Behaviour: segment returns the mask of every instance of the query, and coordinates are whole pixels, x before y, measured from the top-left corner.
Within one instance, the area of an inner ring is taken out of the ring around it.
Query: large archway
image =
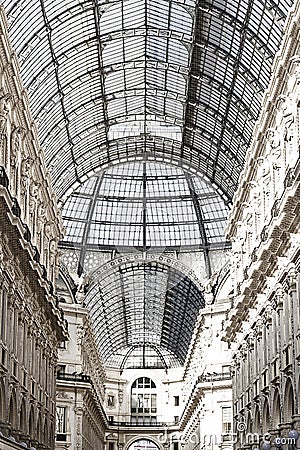
[[[126,449],[127,450],[160,450],[160,448],[158,444],[148,438],[144,437],[133,441],[134,442],[130,442]]]

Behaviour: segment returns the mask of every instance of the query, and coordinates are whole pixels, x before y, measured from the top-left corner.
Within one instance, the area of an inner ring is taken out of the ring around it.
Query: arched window
[[[11,425],[11,429],[15,431],[18,427],[18,416],[17,403],[17,399],[15,390],[13,390],[11,395],[9,407],[9,421]]]
[[[41,413],[39,413],[37,425],[37,441],[38,439],[39,443],[42,443],[43,441],[43,433],[42,418]]]
[[[26,403],[24,397],[23,399],[21,405],[19,421],[20,425],[20,430],[22,430],[23,434],[27,434],[27,429],[26,412]]]
[[[131,423],[134,424],[146,425],[149,424],[155,424],[157,420],[156,413],[157,415],[157,400],[156,385],[150,378],[146,377],[140,377],[132,383],[131,392]]]
[[[6,394],[4,382],[1,378],[0,380],[0,420],[1,422],[5,422],[6,420],[7,407],[6,402]]]
[[[33,440],[35,437],[35,421],[33,405],[30,410],[29,419],[29,434],[31,439]]]
[[[159,450],[159,448],[157,444],[152,441],[148,440],[149,439],[141,438],[143,439],[139,439],[130,444],[130,445],[128,448],[128,450],[142,450],[140,449],[147,450]]]

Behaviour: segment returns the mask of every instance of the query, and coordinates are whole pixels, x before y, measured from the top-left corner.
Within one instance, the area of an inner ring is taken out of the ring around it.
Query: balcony
[[[155,428],[165,428],[163,429],[170,427],[178,427],[178,424],[174,422],[159,422],[139,423],[135,423],[123,421],[109,421],[109,426],[122,427],[136,427],[143,428],[141,427],[148,428],[148,427]]]
[[[232,375],[230,372],[226,372],[218,373],[215,372],[211,373],[206,373],[199,376],[197,381],[198,383],[207,382],[223,381],[232,379]]]
[[[71,374],[62,372],[58,372],[57,375],[57,380],[63,381],[78,382],[87,383],[91,383],[91,379],[89,375],[78,373]]]

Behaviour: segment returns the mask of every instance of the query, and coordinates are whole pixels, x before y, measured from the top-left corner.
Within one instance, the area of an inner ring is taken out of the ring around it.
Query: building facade
[[[262,106],[261,118],[255,129],[252,146],[249,150],[245,167],[229,221],[228,232],[233,242],[232,268],[234,288],[234,302],[224,326],[224,336],[233,348],[233,389],[235,428],[241,448],[261,440],[263,435],[270,433],[267,443],[274,445],[275,438],[287,439],[294,436],[292,429],[299,429],[299,229],[299,85],[299,4],[286,22],[286,32],[281,50],[275,60],[273,77]]]
[[[54,447],[56,419],[56,367],[58,355],[57,348],[60,342],[67,339],[67,327],[55,293],[55,281],[58,271],[57,246],[62,234],[62,224],[59,214],[49,175],[46,170],[43,152],[40,148],[35,125],[29,111],[28,98],[20,79],[18,63],[8,39],[6,18],[2,7],[0,13],[1,42],[0,47],[1,84],[0,115],[1,119],[0,142],[0,211],[1,223],[0,246],[0,309],[1,325],[0,348],[1,353],[0,370],[0,415],[1,447],[11,446],[18,449],[21,445],[49,449]]]

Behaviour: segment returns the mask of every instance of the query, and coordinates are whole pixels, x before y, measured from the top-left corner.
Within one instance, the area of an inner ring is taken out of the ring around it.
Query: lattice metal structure
[[[135,252],[166,248],[203,252],[208,276],[211,272],[210,251],[227,247],[223,232],[227,209],[235,192],[254,124],[259,114],[261,99],[270,78],[272,63],[281,41],[286,16],[293,0],[99,0],[3,0],[8,15],[10,36],[20,62],[21,73],[30,98],[32,111],[39,128],[39,134],[55,189],[64,207],[63,212],[67,233],[62,245],[78,256],[77,273],[81,276],[88,255],[103,250],[127,248]],[[100,346],[107,364],[124,368],[146,358],[145,366],[160,364],[165,367],[183,364],[197,312],[204,305],[201,292],[194,289],[192,282],[176,269],[151,263],[145,259],[144,263],[131,263],[101,276],[88,293],[88,302]],[[161,313],[154,317],[152,305]],[[108,327],[112,320],[116,323],[113,331]],[[174,279],[176,287],[170,287]]]
[[[120,254],[129,247],[134,251],[162,251],[171,249],[179,251],[201,250],[206,256],[206,264],[210,268],[209,251],[229,249],[229,242],[225,241],[224,230],[228,210],[222,198],[210,184],[198,176],[189,174],[182,169],[152,162],[133,162],[113,167],[87,181],[68,198],[62,210],[66,233],[62,247],[80,250],[80,272],[86,271],[85,257],[87,253],[115,249]]]

